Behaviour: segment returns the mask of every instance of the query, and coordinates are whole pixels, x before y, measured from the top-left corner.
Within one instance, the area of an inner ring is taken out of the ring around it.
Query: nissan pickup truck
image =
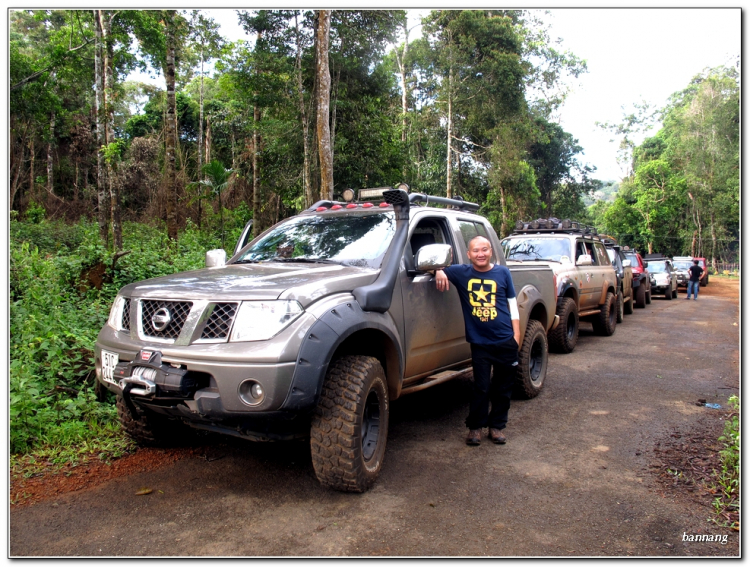
[[[223,250],[206,252],[206,268],[129,284],[121,289],[95,344],[96,378],[115,395],[121,425],[140,445],[169,444],[193,428],[264,441],[309,437],[315,474],[323,485],[342,491],[363,492],[373,485],[383,467],[391,403],[399,398],[471,373],[471,359],[457,290],[437,291],[433,272],[454,263],[467,263],[467,242],[476,235],[486,236],[493,245],[495,263],[506,264],[499,240],[488,220],[476,214],[478,205],[460,200],[409,193],[403,188],[381,190],[381,203],[355,201],[351,191],[345,201],[320,201],[304,212],[278,223],[244,245],[227,261]],[[553,275],[548,266],[510,266],[518,301],[522,337],[516,381],[516,393],[525,399],[537,396],[544,385],[548,358],[547,333],[556,323]],[[475,306],[492,315],[493,295]]]
[[[615,333],[617,320],[617,276],[605,249],[604,244],[594,228],[583,226],[574,221],[551,218],[528,222],[518,221],[513,233],[502,241],[503,250],[509,266],[548,266],[554,271],[558,316],[561,323],[548,333],[550,349],[562,353],[569,353],[573,351],[577,342],[580,320],[590,321],[596,334],[609,336]]]

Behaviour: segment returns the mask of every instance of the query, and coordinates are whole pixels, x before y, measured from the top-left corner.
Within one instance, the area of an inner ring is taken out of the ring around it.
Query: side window
[[[602,243],[598,242],[593,243],[593,244],[597,254],[598,260],[599,258],[598,264],[607,266],[612,265],[608,256]]]
[[[471,239],[479,235],[475,223],[468,221],[463,220],[459,220],[459,225],[461,233],[463,239],[467,249],[468,249],[468,245]]]
[[[576,260],[582,255],[588,254],[588,253],[582,240],[577,240],[576,243]]]
[[[444,221],[440,219],[430,218],[420,220],[412,232],[409,241],[411,249],[411,254],[406,254],[407,267],[413,270],[415,257],[419,249],[426,245],[435,244],[452,244],[447,235]],[[454,263],[456,263],[457,254],[454,247]]]

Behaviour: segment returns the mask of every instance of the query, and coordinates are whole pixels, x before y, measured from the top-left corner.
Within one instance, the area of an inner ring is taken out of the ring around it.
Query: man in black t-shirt
[[[514,288],[509,269],[491,263],[492,245],[486,237],[476,236],[468,243],[468,254],[471,265],[452,265],[436,272],[436,286],[439,291],[448,291],[450,281],[455,285],[460,297],[464,317],[466,338],[471,347],[474,382],[469,414],[465,422],[469,432],[465,442],[469,445],[480,445],[482,427],[489,427],[489,437],[495,444],[503,444],[507,441],[502,431],[506,426],[516,371],[520,334],[520,320]]]
[[[686,299],[689,300],[690,299],[691,289],[694,294],[694,300],[697,300],[700,280],[703,275],[703,270],[700,266],[698,260],[694,260],[694,265],[688,269],[689,273],[689,279],[687,289],[687,295]]]

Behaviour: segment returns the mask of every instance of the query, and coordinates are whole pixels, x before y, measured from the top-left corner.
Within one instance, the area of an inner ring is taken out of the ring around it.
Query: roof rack
[[[307,211],[321,212],[329,209],[336,210],[343,208],[372,207],[371,201],[376,203],[380,202],[379,207],[386,207],[390,206],[386,201],[384,196],[387,192],[399,189],[408,193],[409,189],[408,184],[402,183],[393,188],[389,187],[368,188],[359,190],[359,201],[369,200],[367,203],[358,204],[353,202],[355,194],[354,189],[345,189],[342,194],[344,201],[320,200],[307,209]],[[427,206],[434,204],[440,204],[460,210],[475,212],[479,210],[480,205],[475,203],[465,201],[461,196],[451,198],[415,193],[410,193],[409,198],[409,204],[423,203]]]
[[[598,233],[596,228],[583,225],[576,221],[572,221],[568,219],[561,220],[553,217],[548,219],[539,219],[528,222],[518,221],[515,226],[514,234],[541,233],[575,233],[598,238]]]
[[[458,209],[473,212],[477,211],[480,207],[478,204],[464,201],[462,197],[458,196],[454,198],[450,198],[421,194],[413,193],[409,195],[409,203],[414,203],[423,202],[427,206],[433,203],[446,205],[454,207]]]

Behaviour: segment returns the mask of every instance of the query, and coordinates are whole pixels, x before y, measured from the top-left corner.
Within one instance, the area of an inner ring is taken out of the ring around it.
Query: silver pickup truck
[[[361,492],[373,485],[383,465],[391,401],[471,372],[470,348],[465,339],[462,312],[457,291],[437,292],[432,270],[467,261],[467,241],[478,233],[491,239],[498,264],[506,264],[499,241],[488,220],[474,213],[478,205],[389,189],[382,203],[321,201],[309,209],[266,230],[226,261],[224,251],[208,251],[206,268],[130,284],[121,289],[95,345],[97,379],[117,397],[118,414],[125,431],[141,444],[166,444],[185,434],[185,426],[261,441],[309,436],[315,473],[322,483],[338,490]],[[516,391],[524,398],[536,397],[545,381],[548,353],[546,333],[557,322],[552,272],[548,267],[520,266],[510,268],[518,299],[522,333]]]

